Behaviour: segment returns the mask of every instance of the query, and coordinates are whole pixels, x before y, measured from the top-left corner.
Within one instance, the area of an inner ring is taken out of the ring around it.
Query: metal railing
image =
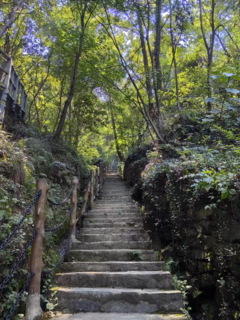
[[[80,213],[77,218],[77,211],[79,181],[77,177],[73,177],[72,182],[72,187],[66,198],[62,202],[57,203],[48,198],[49,187],[46,179],[39,179],[36,185],[37,189],[37,193],[20,222],[18,224],[11,233],[0,246],[0,252],[4,249],[18,231],[21,226],[35,204],[34,227],[34,231],[30,239],[27,243],[25,248],[18,258],[9,272],[8,276],[3,281],[0,285],[0,291],[2,291],[6,285],[13,277],[16,269],[23,260],[28,249],[32,246],[30,265],[30,272],[25,284],[19,294],[16,301],[5,319],[9,320],[11,319],[18,304],[26,289],[28,288],[28,296],[26,304],[26,312],[25,319],[28,320],[39,319],[44,315],[40,305],[41,297],[41,283],[43,275],[53,273],[56,268],[60,265],[75,238],[77,222],[85,217],[87,208],[92,209],[94,204],[95,199],[99,196],[100,190],[102,189],[107,171],[108,165],[102,164],[95,171],[91,169],[90,180],[84,194],[82,207],[81,208]],[[60,251],[60,259],[52,269],[48,270],[44,270],[43,255],[43,247],[45,235],[46,232],[53,232],[59,230],[68,219],[70,217],[70,231],[67,240]],[[71,207],[69,212],[62,222],[56,226],[50,229],[45,229],[45,223],[47,204],[48,201],[51,205],[60,206],[67,202],[70,197]]]
[[[24,86],[20,80],[12,63],[12,58],[0,49],[0,121],[3,121],[7,105],[9,109],[9,114],[14,113],[14,118],[20,119],[24,120],[26,112],[27,104],[27,95],[25,91]]]

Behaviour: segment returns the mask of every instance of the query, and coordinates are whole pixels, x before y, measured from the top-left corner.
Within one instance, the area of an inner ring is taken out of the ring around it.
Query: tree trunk
[[[70,87],[67,100],[65,102],[64,106],[59,123],[54,137],[55,139],[59,139],[60,136],[63,129],[64,124],[66,117],[68,109],[72,101],[74,94],[76,83],[78,71],[78,67],[79,63],[80,55],[81,54],[77,53],[75,59],[75,63],[73,76],[72,78]]]
[[[9,34],[6,34],[4,48],[5,53],[9,55],[10,53],[10,39]]]
[[[162,0],[156,0],[156,9],[155,13],[156,19],[156,35],[154,53],[155,68],[157,75],[156,74],[157,81],[157,88],[158,90],[162,90],[162,73],[160,61],[161,41],[161,16],[162,4]]]
[[[141,19],[139,11],[138,12],[138,20],[140,36],[141,47],[143,56],[144,68],[146,76],[146,86],[148,95],[149,103],[149,110],[151,110],[151,105],[152,89],[150,73],[146,48],[144,36],[143,32],[143,28]],[[140,10],[139,7],[138,10]]]
[[[16,18],[16,13],[20,6],[22,5],[23,1],[24,0],[19,0],[12,8],[9,14],[8,13],[8,18],[4,25],[0,31],[0,38],[4,37],[3,36],[6,32],[12,25],[15,22]]]
[[[176,90],[177,102],[177,106],[180,113],[181,111],[181,109],[179,95],[179,91],[178,74],[177,68],[176,53],[176,46],[173,31],[172,13],[172,5],[171,0],[169,0],[169,4],[170,20],[170,29],[171,39],[172,51],[174,66],[175,81],[176,85]]]
[[[113,111],[112,105],[111,107],[111,113],[112,125],[114,134],[115,142],[116,150],[119,158],[121,162],[124,162],[124,156],[123,156],[121,151],[120,148],[118,141],[118,138],[116,128],[114,116]]]
[[[84,36],[84,31],[86,26],[84,22],[86,10],[87,8],[87,2],[84,7],[83,11],[81,15],[81,32],[80,39],[79,50],[76,54],[75,61],[74,70],[73,74],[69,91],[67,100],[65,102],[64,106],[59,123],[56,132],[54,136],[54,139],[58,140],[62,132],[67,113],[69,107],[72,101],[74,95],[76,84],[77,79],[79,62],[82,52],[83,48]]]
[[[214,16],[215,12],[215,4],[216,6],[215,0],[211,0],[211,20],[210,18],[211,27],[212,31],[210,35],[210,44],[208,44],[204,30],[203,26],[202,7],[202,2],[203,1],[199,0],[199,4],[200,20],[202,34],[207,53],[207,57],[208,61],[207,66],[207,84],[208,98],[212,98],[211,82],[210,80],[212,63],[215,38],[216,33]],[[211,104],[210,100],[207,104],[207,107],[208,111],[211,111]]]

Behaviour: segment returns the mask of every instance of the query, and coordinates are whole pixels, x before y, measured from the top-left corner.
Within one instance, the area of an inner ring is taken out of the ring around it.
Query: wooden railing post
[[[43,247],[43,243],[45,236],[45,220],[46,214],[47,194],[49,187],[45,179],[39,179],[37,182],[37,192],[41,190],[43,191],[40,197],[37,201],[35,207],[34,228],[38,230],[37,234],[33,242],[32,246],[30,267],[31,273],[34,273],[34,275],[30,282],[28,289],[28,296],[26,306],[26,320],[30,320],[41,319],[42,315],[42,310],[40,306],[40,296],[41,276],[44,266],[42,258]]]
[[[96,169],[95,178],[95,183],[96,197],[100,196],[99,195],[99,191],[98,180],[98,168]]]
[[[77,193],[78,183],[79,182],[77,177],[73,177],[72,182],[72,186],[73,188],[71,196],[71,205],[72,207],[74,203],[74,207],[71,213],[70,222],[70,226],[72,229],[72,240],[75,240],[76,224],[77,221],[76,218],[77,207],[78,197]]]
[[[100,170],[100,189],[102,189],[103,185],[104,174],[103,173],[103,166],[101,163]]]
[[[93,209],[94,203],[94,170],[91,170],[91,177],[90,184],[91,182],[90,193],[90,209]]]
[[[83,205],[81,211],[81,215],[84,215],[86,211],[87,201],[88,203],[89,194],[91,185],[90,181],[85,192],[83,200]]]

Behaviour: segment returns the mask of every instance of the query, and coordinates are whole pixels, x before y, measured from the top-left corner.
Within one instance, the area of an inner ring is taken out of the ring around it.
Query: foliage
[[[152,229],[158,231],[166,248],[171,243],[183,262],[184,268],[188,269],[191,259],[189,243],[196,239],[198,249],[213,269],[208,270],[208,264],[202,272],[209,275],[224,256],[223,251],[239,252],[238,239],[223,243],[219,255],[215,245],[221,243],[222,233],[221,226],[227,224],[226,220],[238,222],[237,216],[239,189],[240,119],[239,115],[240,95],[240,62],[239,0],[223,1],[154,0],[88,1],[23,1],[14,21],[0,40],[0,46],[12,57],[14,66],[25,87],[28,97],[26,121],[28,126],[14,126],[9,129],[15,136],[9,136],[0,131],[0,227],[4,238],[17,222],[34,192],[37,177],[45,177],[53,185],[49,195],[57,199],[69,188],[69,173],[80,176],[81,189],[85,190],[89,167],[100,159],[109,162],[117,155],[125,160],[124,178],[129,179],[134,186],[134,193],[146,203],[146,215]],[[225,283],[215,281],[222,304],[220,312],[223,319],[231,316],[237,318],[239,313],[231,280]],[[52,248],[56,248],[61,236],[60,232],[56,237],[49,235],[49,254],[44,257],[50,266],[57,260],[58,254],[53,254]],[[5,25],[13,4],[4,0],[0,10],[1,29]],[[52,226],[54,221],[60,222],[66,211],[47,211],[47,225]],[[194,224],[197,213],[203,209],[212,219],[209,223],[213,231],[199,221]],[[62,115],[65,120],[59,141],[53,139]],[[9,248],[6,270],[16,253],[13,249],[14,242]],[[214,245],[203,244],[210,231],[214,234]],[[13,285],[13,293],[8,296],[9,302],[21,284],[20,278],[18,283]],[[66,165],[66,169],[56,173],[56,161]],[[74,79],[74,66],[79,53],[79,71]],[[214,277],[219,280],[227,274],[222,268]],[[81,17],[86,4],[85,20],[86,24],[83,29]],[[232,294],[232,304],[226,307],[227,294]],[[75,80],[75,90],[71,93],[71,79]],[[65,102],[71,100],[67,110],[63,113]],[[18,234],[19,244],[25,229]],[[33,220],[29,218],[27,225],[29,230]],[[118,168],[121,174],[123,170],[122,166]]]
[[[17,141],[15,136],[9,135],[1,130],[0,143],[1,147],[0,164],[1,171],[0,178],[0,244],[6,239],[21,219],[31,201],[35,195],[36,185],[36,180],[40,177],[47,178],[48,182],[51,187],[49,191],[49,197],[57,202],[63,199],[69,191],[70,187],[68,183],[63,184],[53,183],[55,178],[53,170],[53,158],[55,161],[64,160],[67,166],[74,168],[72,172],[68,173],[70,177],[76,175],[80,175],[82,188],[84,188],[88,180],[89,173],[88,166],[86,162],[73,146],[68,147],[64,144],[58,143],[59,148],[66,150],[64,154],[44,137],[30,137],[31,130],[28,128],[28,137]],[[26,219],[20,229],[7,246],[0,254],[1,261],[0,266],[1,271],[0,278],[1,283],[9,272],[19,255],[23,250],[31,236],[34,230],[33,225],[33,212]],[[30,248],[25,258],[6,287],[4,289],[0,299],[1,300],[0,315],[5,318],[16,299],[19,291],[25,283],[29,270],[28,264],[31,252]],[[69,220],[67,220],[60,230],[54,233],[47,233],[44,246],[43,258],[46,269],[50,269],[57,263],[60,258],[58,250],[64,238],[69,232]],[[64,219],[69,211],[70,205],[69,200],[65,207],[57,208],[48,207],[45,226],[50,229],[61,223]],[[24,314],[24,304],[26,297],[24,294],[18,311]],[[53,296],[47,303],[50,310],[56,303]],[[46,287],[49,280],[46,280]]]
[[[143,252],[137,251],[133,252],[127,254],[129,255],[129,260],[134,261],[139,261],[143,260],[142,253]]]

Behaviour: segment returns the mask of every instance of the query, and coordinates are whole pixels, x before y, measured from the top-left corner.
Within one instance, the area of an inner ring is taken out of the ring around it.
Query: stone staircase
[[[81,231],[77,242],[73,243],[69,256],[69,262],[63,263],[62,272],[56,275],[57,292],[58,302],[58,309],[64,313],[59,319],[64,320],[68,319],[75,320],[79,319],[86,320],[185,320],[188,318],[180,314],[180,309],[183,305],[181,293],[173,289],[173,280],[170,273],[163,271],[163,262],[158,261],[154,252],[151,248],[151,243],[148,236],[144,230],[141,215],[133,205],[124,182],[115,172],[110,172],[107,177],[100,198],[84,220],[84,227]]]

